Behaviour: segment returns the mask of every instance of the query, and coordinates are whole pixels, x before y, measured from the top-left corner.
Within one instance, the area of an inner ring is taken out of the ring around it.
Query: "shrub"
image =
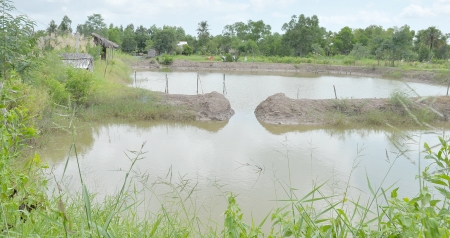
[[[92,92],[93,87],[93,74],[86,70],[69,68],[67,74],[68,74],[68,78],[66,82],[65,88],[70,94],[72,99],[78,104],[85,104],[89,96]]]
[[[185,55],[189,55],[188,56],[192,54],[193,54],[193,50],[192,47],[188,46],[190,45],[185,44],[184,46],[183,44],[183,52],[181,52]]]
[[[166,53],[162,55],[160,60],[162,61],[159,63],[166,65],[170,65],[173,61],[173,57],[168,54],[166,54]]]
[[[54,103],[59,104],[66,105],[68,101],[68,97],[69,95],[64,85],[57,80],[53,79],[54,78],[50,78],[46,80],[45,83],[48,88],[48,89],[50,96]]]
[[[223,59],[224,62],[237,62],[239,58],[238,56],[233,56],[229,54],[225,54],[224,58]]]

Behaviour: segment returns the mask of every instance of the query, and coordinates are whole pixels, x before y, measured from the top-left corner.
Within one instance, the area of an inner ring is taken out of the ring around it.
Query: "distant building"
[[[180,41],[177,45],[178,47],[183,48],[183,45],[187,45],[188,44],[187,41]]]
[[[67,64],[70,65],[75,68],[85,69],[90,71],[92,72],[94,68],[94,59],[91,55],[84,53],[64,53],[60,56],[62,56],[62,61]]]
[[[148,52],[147,58],[152,58],[156,57],[156,50],[154,49],[149,49]]]

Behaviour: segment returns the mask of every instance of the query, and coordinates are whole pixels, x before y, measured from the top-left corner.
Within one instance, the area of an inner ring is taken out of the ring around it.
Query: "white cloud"
[[[413,4],[412,4],[404,8],[400,14],[400,17],[408,18],[427,17],[434,16],[435,14],[432,9],[427,7],[423,7],[419,5]]]
[[[270,10],[274,7],[285,7],[294,4],[298,1],[296,0],[250,0],[251,7],[252,9],[257,11]]]
[[[450,14],[450,0],[438,0],[430,4],[428,2],[427,6],[424,6],[420,4],[420,2],[415,3],[411,4],[403,9],[402,10],[400,14],[401,19],[402,18],[424,18],[435,17],[439,15],[448,14]]]
[[[349,26],[355,23],[375,24],[388,23],[392,22],[391,17],[387,13],[379,11],[368,11],[364,10],[357,13],[358,14],[344,15],[338,15],[326,16],[320,15],[318,16],[321,23],[332,24],[344,25]]]

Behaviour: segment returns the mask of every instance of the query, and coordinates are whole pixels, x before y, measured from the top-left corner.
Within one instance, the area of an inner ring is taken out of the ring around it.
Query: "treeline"
[[[393,65],[396,60],[416,61],[445,60],[449,58],[450,48],[447,41],[450,34],[443,34],[435,25],[416,32],[407,25],[385,29],[381,26],[371,25],[364,29],[360,28],[354,29],[347,26],[336,32],[328,31],[319,24],[318,16],[307,17],[303,15],[294,16],[282,26],[283,34],[272,33],[272,28],[262,20],[257,21],[239,22],[225,26],[221,34],[215,36],[210,34],[210,29],[206,20],[199,23],[196,36],[186,34],[182,27],[168,26],[158,27],[153,25],[148,28],[141,26],[135,27],[132,23],[125,27],[112,25],[107,26],[100,14],[89,16],[85,23],[77,26],[76,32],[85,35],[95,32],[119,44],[124,52],[136,52],[141,53],[151,48],[155,49],[162,53],[214,55],[228,53],[239,55],[288,56],[310,57],[317,55],[327,56],[342,55],[347,55],[357,60],[364,58],[369,58],[388,61]],[[64,34],[72,31],[69,18],[65,15],[59,27],[52,20],[46,33],[57,33]],[[189,47],[177,47],[178,41],[187,41]]]

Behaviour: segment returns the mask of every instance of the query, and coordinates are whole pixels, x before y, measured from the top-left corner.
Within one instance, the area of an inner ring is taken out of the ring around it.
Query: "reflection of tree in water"
[[[56,162],[60,161],[68,156],[70,149],[72,144],[75,143],[78,155],[82,155],[91,149],[94,143],[93,130],[91,129],[96,128],[86,124],[85,125],[77,126],[75,130],[75,136],[70,132],[60,130],[60,131],[55,132],[45,135],[40,139],[43,144],[38,151],[38,153],[44,161],[49,161]],[[70,154],[74,155],[74,151]]]
[[[74,137],[71,132],[60,131],[46,135],[42,137],[40,142],[44,144],[38,152],[44,161],[58,162],[67,158],[71,146],[75,141],[78,156],[81,156],[92,150],[96,139],[103,135],[110,137],[113,129],[121,126],[143,132],[149,131],[153,128],[158,127],[166,127],[167,130],[185,128],[194,127],[214,133],[218,132],[228,124],[228,121],[222,122],[210,121],[202,122],[198,121],[181,123],[179,122],[150,121],[126,123],[116,122],[93,123],[83,123],[76,126]],[[72,151],[71,155],[74,156],[74,152]]]

